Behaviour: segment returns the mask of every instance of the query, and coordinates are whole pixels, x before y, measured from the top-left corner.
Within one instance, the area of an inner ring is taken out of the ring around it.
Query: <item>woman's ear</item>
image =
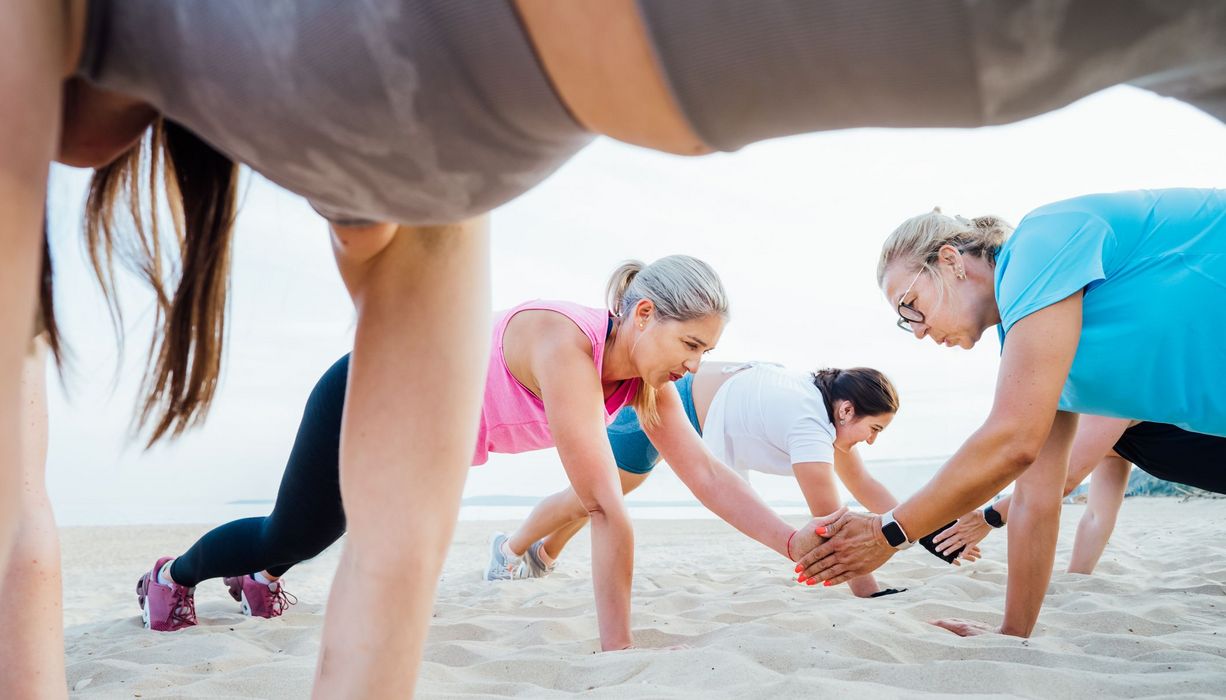
[[[837,407],[836,412],[839,425],[844,425],[853,420],[854,418],[854,407],[850,401],[843,400]]]
[[[634,323],[642,330],[654,312],[654,304],[651,300],[643,299],[636,304],[634,314]]]

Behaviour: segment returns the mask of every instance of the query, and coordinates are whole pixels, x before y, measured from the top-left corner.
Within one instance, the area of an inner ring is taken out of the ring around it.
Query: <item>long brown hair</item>
[[[149,351],[150,365],[143,380],[141,405],[136,425],[139,430],[151,424],[148,445],[167,435],[176,436],[204,419],[216,392],[223,352],[233,226],[236,212],[238,166],[180,125],[158,117],[138,144],[107,166],[96,169],[90,185],[85,214],[85,231],[91,264],[108,302],[116,332],[122,344],[123,324],[115,287],[115,258],[146,281],[155,293],[155,328]],[[165,244],[158,209],[164,204],[170,213],[173,247]],[[136,233],[125,240],[116,235],[121,210]]]
[[[53,266],[50,250],[48,217],[44,210],[42,229],[43,242],[39,283],[39,304],[35,321],[34,337],[43,336],[59,370],[63,369],[65,353],[54,311]]]

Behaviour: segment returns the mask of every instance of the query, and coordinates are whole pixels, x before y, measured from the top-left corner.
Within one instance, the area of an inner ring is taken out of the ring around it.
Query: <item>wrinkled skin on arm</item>
[[[895,510],[895,517],[911,538],[932,531],[989,499],[1027,470],[1044,447],[1057,412],[1059,396],[1075,354],[1081,327],[1081,291],[1022,319],[1013,326],[1005,342],[993,407],[985,424],[976,431],[926,486]],[[821,521],[830,540],[801,558],[806,575],[834,585],[875,570],[895,553],[883,536],[879,516],[844,513]]]

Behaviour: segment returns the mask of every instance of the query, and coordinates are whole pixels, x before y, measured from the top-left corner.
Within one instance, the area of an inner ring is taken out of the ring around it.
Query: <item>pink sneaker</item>
[[[158,572],[173,557],[163,557],[158,560],[153,568],[141,576],[136,587],[138,602],[142,609],[142,618],[146,629],[158,631],[174,631],[198,624],[194,604],[194,589],[175,584],[165,585],[158,582]]]
[[[249,575],[235,577],[227,577],[222,580],[229,588],[230,595],[241,603],[243,614],[254,617],[271,618],[280,616],[292,605],[297,603],[297,598],[286,592],[279,580],[270,584],[262,584]]]

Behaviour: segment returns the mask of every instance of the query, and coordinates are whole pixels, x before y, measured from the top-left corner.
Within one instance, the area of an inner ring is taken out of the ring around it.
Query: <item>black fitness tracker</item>
[[[893,509],[882,516],[882,532],[890,546],[898,550],[906,549],[912,545],[909,538],[901,526],[895,519],[893,513]]]
[[[983,511],[984,518],[988,525],[994,528],[1000,528],[1006,524],[1002,519],[1000,513],[995,510],[992,505],[988,505]]]

